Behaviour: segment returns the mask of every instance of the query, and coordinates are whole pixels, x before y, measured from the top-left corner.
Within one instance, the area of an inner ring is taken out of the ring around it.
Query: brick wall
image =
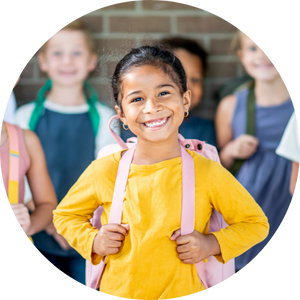
[[[193,7],[173,2],[161,1],[134,1],[117,4],[97,10],[82,17],[91,31],[96,43],[99,55],[99,67],[91,76],[90,81],[98,91],[100,100],[112,105],[112,94],[110,89],[109,78],[116,63],[130,48],[151,42],[152,43],[163,37],[173,35],[179,35],[195,39],[210,53],[208,70],[204,85],[204,97],[196,111],[197,115],[213,118],[216,106],[215,95],[216,90],[224,83],[230,79],[242,76],[244,72],[236,56],[229,53],[229,46],[236,28],[222,19],[203,10]],[[21,74],[21,78],[14,90],[18,104],[21,105],[35,99],[38,89],[44,84],[46,77],[39,69],[37,59],[34,55]]]

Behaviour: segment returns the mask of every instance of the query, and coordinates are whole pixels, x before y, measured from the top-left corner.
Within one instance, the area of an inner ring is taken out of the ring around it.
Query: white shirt
[[[297,163],[299,163],[300,147],[299,133],[298,128],[296,116],[294,111],[288,123],[281,140],[279,145],[276,151],[277,154]]]
[[[14,122],[14,115],[17,107],[16,102],[16,100],[13,92],[12,92],[9,98],[4,115],[4,121],[13,124]]]

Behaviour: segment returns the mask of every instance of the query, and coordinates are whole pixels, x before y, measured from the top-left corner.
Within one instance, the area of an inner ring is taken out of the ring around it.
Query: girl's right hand
[[[246,159],[253,155],[255,153],[259,143],[259,140],[255,137],[254,137],[250,135],[245,134],[241,135],[237,138],[234,141],[232,149],[232,154],[233,158],[238,159]]]
[[[128,234],[129,228],[129,224],[108,224],[101,227],[98,234],[96,236],[94,240],[93,247],[93,253],[95,253],[101,256],[107,256],[105,255],[115,254],[119,252],[121,245],[122,247],[122,242]]]
[[[20,203],[16,204],[11,204],[12,209],[19,223],[26,234],[28,234],[29,231],[31,226],[31,221],[28,209],[27,208],[24,204]]]

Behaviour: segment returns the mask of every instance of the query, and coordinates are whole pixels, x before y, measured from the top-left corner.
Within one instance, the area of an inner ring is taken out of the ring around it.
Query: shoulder
[[[213,159],[207,158],[203,156],[192,151],[188,151],[192,156],[194,160],[195,168],[195,172],[203,175],[206,179],[207,180],[205,181],[210,180],[211,177],[214,182],[217,178],[223,178],[232,177],[231,173],[222,166],[218,161],[214,161]]]
[[[121,157],[121,151],[118,151],[118,152],[110,154],[101,158],[94,160],[91,164],[91,169],[98,174],[102,176],[103,175],[107,173],[108,171],[111,172],[118,169],[118,167]]]
[[[28,129],[29,127],[29,121],[31,117],[33,111],[35,107],[35,102],[33,102],[23,105],[16,110],[15,117],[15,124],[19,125],[21,128]]]
[[[234,94],[232,94],[227,96],[221,100],[218,106],[218,111],[220,111],[227,114],[231,114],[232,115],[236,105],[237,99],[236,95]]]
[[[35,149],[41,145],[40,142],[39,138],[38,138],[37,134],[30,130],[23,129],[23,134],[25,143],[27,150],[34,149]]]

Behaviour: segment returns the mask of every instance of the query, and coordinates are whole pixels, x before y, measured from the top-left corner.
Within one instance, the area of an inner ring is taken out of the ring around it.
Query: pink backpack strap
[[[15,126],[8,123],[4,122],[8,134],[9,144],[9,170],[8,193],[8,197],[10,204],[14,204],[19,203],[19,166],[20,162],[19,143],[17,130]]]
[[[187,152],[183,146],[181,146],[182,168],[182,201],[181,224],[181,235],[185,235],[190,234],[194,231],[195,215],[195,172],[194,161],[191,155]],[[204,261],[199,261],[195,266],[199,277],[206,290],[208,287],[206,280]]]
[[[124,153],[120,161],[117,173],[113,197],[109,219],[109,224],[121,224],[123,205],[124,195],[128,179],[128,177],[133,156],[135,150],[135,146]],[[100,273],[95,289],[97,289],[100,287],[100,283],[104,269],[106,261],[106,257],[101,260],[99,268]]]
[[[111,133],[113,137],[120,146],[122,149],[126,149],[128,148],[125,143],[122,139],[116,132],[111,129],[111,124],[113,121],[114,120],[119,119],[119,116],[117,115],[114,116],[110,118],[112,119],[109,120],[108,127],[109,132]]]

